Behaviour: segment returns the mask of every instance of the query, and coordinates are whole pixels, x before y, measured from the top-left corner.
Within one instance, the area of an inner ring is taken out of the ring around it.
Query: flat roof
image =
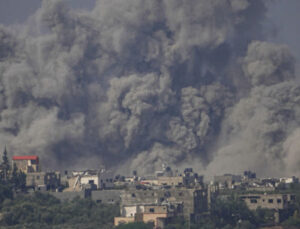
[[[13,158],[11,159],[16,160],[34,160],[38,161],[39,159],[39,157],[37,156],[31,155],[27,155],[29,156],[13,156]]]

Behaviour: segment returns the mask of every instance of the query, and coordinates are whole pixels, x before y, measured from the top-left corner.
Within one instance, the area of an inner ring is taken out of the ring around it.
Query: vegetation
[[[204,217],[198,225],[194,225],[192,228],[198,229],[223,228],[249,228],[249,229],[253,228],[257,228],[258,224],[258,220],[254,213],[248,209],[245,203],[239,199],[233,196],[232,196],[227,200],[221,200],[219,199],[212,203],[210,216]]]
[[[111,205],[99,204],[89,199],[84,199],[76,198],[69,202],[61,202],[57,199],[49,194],[44,194],[37,192],[35,194],[19,196],[17,198],[12,200],[8,199],[3,202],[1,211],[3,215],[0,224],[0,228],[17,228],[22,225],[22,228],[77,228],[83,229],[96,228],[111,229],[113,226],[113,218],[119,214],[119,206]]]
[[[288,228],[300,228],[300,184],[295,184],[289,188],[294,191],[295,195],[295,200],[294,204],[290,206],[287,213],[285,214],[289,217],[282,223],[282,225],[287,227]]]

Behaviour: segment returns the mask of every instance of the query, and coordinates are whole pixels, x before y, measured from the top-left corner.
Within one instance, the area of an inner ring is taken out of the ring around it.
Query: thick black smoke
[[[144,172],[151,172],[163,163],[179,166],[191,165],[210,172],[240,170],[249,168],[258,170],[262,175],[271,172],[275,166],[285,172],[297,172],[297,145],[300,106],[297,99],[300,95],[300,88],[294,81],[294,60],[287,47],[263,42],[261,27],[264,19],[266,8],[262,0],[151,0],[98,0],[93,11],[75,11],[67,8],[63,1],[47,0],[23,29],[17,31],[5,26],[0,26],[0,144],[7,144],[14,154],[39,154],[47,167],[95,167],[101,164],[120,167],[124,170],[137,169]]]

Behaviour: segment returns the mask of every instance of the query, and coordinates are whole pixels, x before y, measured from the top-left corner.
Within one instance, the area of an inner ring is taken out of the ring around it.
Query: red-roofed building
[[[15,165],[18,169],[27,174],[27,173],[36,172],[40,172],[39,160],[39,156],[29,155],[27,156],[13,156],[12,160],[13,168]]]

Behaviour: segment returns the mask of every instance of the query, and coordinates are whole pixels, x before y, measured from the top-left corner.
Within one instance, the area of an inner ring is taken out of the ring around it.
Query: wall
[[[121,200],[120,195],[121,191],[119,190],[94,190],[91,192],[91,196],[92,200],[93,200],[99,203],[114,204],[120,203]]]
[[[83,184],[89,184],[90,181],[92,181],[97,187],[98,190],[100,188],[99,183],[99,179],[98,175],[85,175],[80,178],[80,183]]]
[[[114,220],[114,225],[117,226],[121,224],[130,223],[135,221],[135,218],[133,217],[115,217]]]
[[[113,172],[108,171],[104,171],[99,173],[99,189],[113,188],[114,186],[114,182],[113,184],[114,177],[112,173]]]
[[[157,219],[160,218],[167,218],[168,216],[168,214],[166,213],[152,213],[152,214],[150,213],[146,214],[148,213],[144,213],[143,216],[143,222],[145,223],[149,223],[154,222],[155,228],[157,225]]]
[[[26,176],[26,186],[29,187],[43,186],[46,185],[45,174],[45,172],[38,172],[36,173],[28,173]]]
[[[85,198],[87,195],[88,194],[84,191],[79,191],[81,192],[50,192],[48,193],[54,196],[62,201],[69,201],[77,197],[81,198]]]
[[[288,197],[288,196],[284,194],[266,194],[268,195],[260,194],[248,194],[246,195],[241,195],[240,198],[245,201],[245,202],[249,208],[249,209],[254,210],[258,208],[258,207],[270,209],[283,209],[287,207],[288,201],[287,203]]]
[[[147,190],[135,190],[137,189],[123,190],[121,193],[121,205],[135,205],[159,204],[163,202],[176,203],[183,203],[183,213],[186,218],[190,218],[190,214],[199,213],[207,211],[207,199],[206,192],[199,190],[183,188],[169,188],[171,189]]]
[[[179,177],[167,177],[164,176],[156,178],[158,179],[157,181],[158,185],[162,185],[175,186],[183,185],[183,177],[177,176]]]

